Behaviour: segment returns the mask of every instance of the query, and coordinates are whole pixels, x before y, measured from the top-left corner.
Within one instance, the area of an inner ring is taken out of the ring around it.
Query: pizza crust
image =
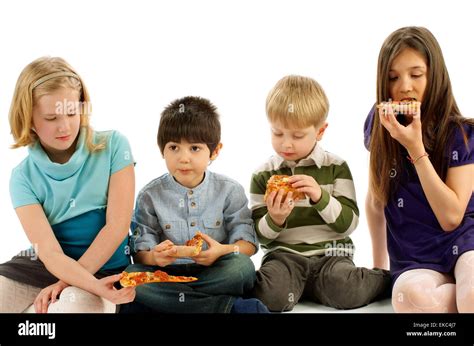
[[[192,257],[196,256],[200,253],[200,249],[194,246],[175,246],[176,250],[176,253],[171,256],[176,257]]]
[[[181,245],[175,246],[177,252],[171,256],[175,257],[193,257],[199,255],[202,249],[202,246],[204,241],[202,237],[202,233],[201,232],[197,232],[195,236],[191,239],[187,241],[185,245]]]

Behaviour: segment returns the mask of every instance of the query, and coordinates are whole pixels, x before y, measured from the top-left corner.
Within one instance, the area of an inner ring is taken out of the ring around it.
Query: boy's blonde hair
[[[9,115],[10,128],[15,142],[12,146],[13,149],[34,144],[38,139],[37,134],[32,130],[33,122],[33,108],[39,98],[63,88],[78,90],[80,96],[79,100],[81,105],[88,105],[81,108],[80,121],[80,126],[86,130],[86,145],[90,152],[98,151],[105,148],[105,142],[93,143],[93,131],[89,124],[90,106],[90,98],[86,87],[81,78],[76,72],[64,59],[57,57],[42,57],[35,60],[25,67],[19,77],[15,89]]]
[[[329,108],[329,102],[321,86],[313,78],[291,75],[283,78],[277,82],[267,97],[266,104],[266,110],[267,116],[270,122],[279,122],[284,126],[288,128],[305,128],[311,126],[320,126],[324,120],[326,120]]]

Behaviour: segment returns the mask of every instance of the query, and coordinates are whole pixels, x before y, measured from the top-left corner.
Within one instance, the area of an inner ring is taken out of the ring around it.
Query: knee
[[[394,287],[394,289],[392,293],[392,300],[391,298],[392,305],[394,312],[401,313],[406,312],[410,312],[411,309],[408,309],[408,305],[406,301],[408,294],[407,296],[408,291],[406,288],[402,287]]]
[[[456,299],[457,307],[459,313],[473,313],[474,311],[474,287],[471,283],[469,286],[462,286],[457,289]]]
[[[420,284],[406,283],[396,284],[393,289],[392,298],[392,307],[396,313],[406,313],[429,312],[436,312],[436,307],[438,304],[433,294],[433,290]],[[444,312],[440,310],[439,312]]]
[[[242,276],[245,280],[250,281],[253,285],[255,281],[256,275],[255,267],[252,261],[249,256],[241,254],[235,254],[236,260],[237,265],[236,266],[242,274]]]
[[[274,312],[291,311],[297,303],[300,297],[290,288],[291,284],[282,285],[280,281],[273,277],[266,276],[260,271],[258,271],[256,277],[256,282],[252,295],[263,302],[267,306],[269,310]]]
[[[255,271],[254,265],[249,256],[241,254],[230,254],[229,257],[225,259],[226,261],[223,272],[223,277],[225,277],[227,282],[228,281],[233,283],[242,285],[244,293],[249,290],[254,286],[256,276]]]
[[[367,294],[368,293],[364,288],[359,281],[348,279],[336,274],[326,277],[323,291],[321,295],[321,302],[325,305],[338,309],[352,309],[367,305],[370,301]]]
[[[423,311],[419,308],[416,307],[421,307],[422,301],[427,298],[422,296],[427,294],[424,292],[423,294],[423,289],[419,287],[403,284],[399,285],[395,285],[393,290],[392,297],[392,306],[395,312],[400,313],[421,312]]]
[[[25,311],[34,301],[41,289],[36,287],[21,283],[8,278],[4,276],[0,276],[0,313],[20,313]]]
[[[295,306],[297,302],[298,298],[294,294],[294,293],[284,289],[266,290],[259,289],[259,285],[257,284],[254,291],[254,296],[265,304],[270,311],[275,312],[291,311]]]
[[[70,286],[66,288],[61,292],[59,300],[49,306],[48,313],[115,313],[116,309],[115,304],[93,294],[79,288]]]
[[[410,270],[401,274],[395,282],[393,289],[392,301],[392,305],[395,312],[426,313],[436,313],[457,312],[456,303],[456,287],[451,276],[433,271],[421,270]]]
[[[14,281],[4,276],[0,276],[0,304],[1,304],[8,301],[13,298],[14,298],[15,292],[15,288]]]
[[[459,258],[455,268],[456,286],[456,303],[458,312],[467,313],[474,313],[474,281],[473,277],[474,269],[474,251],[469,251],[462,254]]]
[[[10,279],[5,277],[5,276],[0,275],[0,296],[2,296],[6,293],[8,292],[8,288],[12,285],[13,281],[13,280]]]

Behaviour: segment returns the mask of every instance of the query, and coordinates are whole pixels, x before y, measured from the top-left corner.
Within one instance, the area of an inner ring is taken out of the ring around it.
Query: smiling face
[[[428,67],[424,58],[419,52],[411,48],[406,48],[393,59],[389,72],[389,89],[391,100],[400,101],[407,99],[414,98],[422,103],[427,84]]]
[[[321,140],[328,123],[325,123],[319,127],[312,126],[304,128],[285,128],[280,122],[271,122],[271,135],[273,148],[277,154],[286,160],[293,161],[297,161],[308,156],[312,151],[316,145],[317,141]]]
[[[206,143],[190,143],[185,140],[181,140],[180,142],[170,142],[166,143],[163,154],[168,170],[178,183],[188,188],[193,188],[199,185],[202,181],[210,160],[214,160],[217,156],[221,147],[220,143],[212,155],[210,155],[210,151]]]
[[[79,92],[73,89],[60,89],[52,93],[41,96],[36,102],[33,108],[33,129],[36,133],[43,148],[53,162],[63,163],[67,162],[74,152],[77,138],[80,128],[80,112],[79,107],[61,107],[61,105],[79,105]]]

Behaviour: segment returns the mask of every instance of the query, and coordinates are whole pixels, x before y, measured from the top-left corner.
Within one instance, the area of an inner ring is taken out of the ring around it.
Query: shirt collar
[[[64,180],[74,175],[83,165],[88,156],[89,153],[85,145],[85,139],[87,130],[85,128],[81,128],[75,151],[69,160],[69,161],[63,164],[52,162],[46,153],[38,140],[32,146],[28,148],[29,156],[37,167],[46,175],[55,180]]]
[[[191,189],[182,185],[176,181],[172,175],[173,174],[168,174],[167,180],[174,190],[178,191],[179,193],[192,195],[191,194],[199,193],[205,189],[209,183],[209,177],[211,173],[208,169],[207,171],[206,169],[203,181],[198,185],[195,187]]]
[[[277,155],[275,157],[276,163],[277,168],[286,167],[292,168],[311,165],[315,164],[320,169],[324,161],[325,156],[325,152],[323,148],[317,142],[315,146],[309,155],[304,158],[300,159],[298,162],[294,161],[284,160],[281,156]]]

